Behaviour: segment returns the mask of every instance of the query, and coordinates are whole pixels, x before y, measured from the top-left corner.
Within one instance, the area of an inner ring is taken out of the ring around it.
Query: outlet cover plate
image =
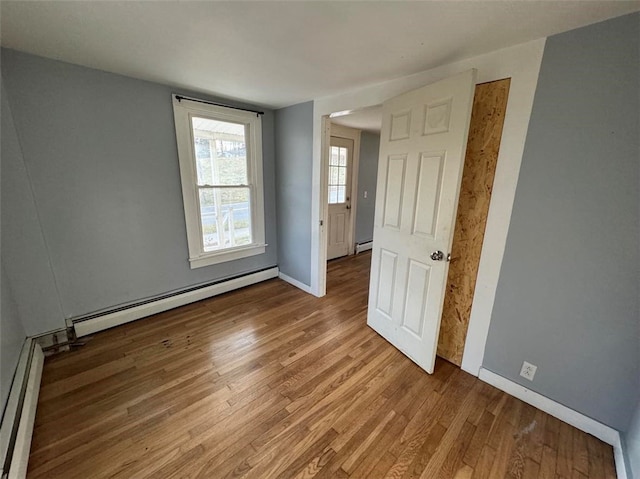
[[[526,361],[524,361],[519,375],[531,381],[533,381],[535,374],[537,370],[537,366],[534,365]]]

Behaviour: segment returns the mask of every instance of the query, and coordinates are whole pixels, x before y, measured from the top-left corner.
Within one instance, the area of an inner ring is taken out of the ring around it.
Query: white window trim
[[[192,269],[234,260],[264,253],[266,247],[265,238],[264,201],[262,155],[262,142],[261,119],[256,113],[193,101],[182,97],[178,101],[177,94],[172,94],[181,181],[186,224],[190,266]],[[245,124],[247,133],[247,168],[248,182],[251,187],[251,210],[252,244],[210,252],[204,251],[200,218],[194,147],[191,125],[191,115],[231,122]]]

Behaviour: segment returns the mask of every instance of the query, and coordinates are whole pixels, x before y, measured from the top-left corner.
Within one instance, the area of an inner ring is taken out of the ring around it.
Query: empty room
[[[0,478],[213,478],[640,479],[640,1],[8,1],[0,0],[0,255]]]

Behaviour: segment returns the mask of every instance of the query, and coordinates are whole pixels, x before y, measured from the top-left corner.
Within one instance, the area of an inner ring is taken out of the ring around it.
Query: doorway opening
[[[505,114],[510,82],[509,78],[477,84],[474,93],[474,99],[460,197],[460,201],[455,223],[453,246],[450,251],[452,259],[446,282],[445,301],[437,349],[437,355],[460,367],[466,339],[483,241]],[[374,198],[371,210],[371,237],[368,242],[354,231],[352,239],[354,251],[348,254],[357,253],[372,248],[373,213],[375,205],[375,193],[376,175],[374,175],[374,187],[356,184],[352,192],[354,200],[363,202],[370,198]],[[330,127],[336,122],[346,126],[352,115],[340,115],[335,118],[325,118]],[[381,105],[364,109],[377,112],[378,125],[381,124]],[[369,170],[364,161],[359,166],[361,178]],[[376,132],[379,140],[380,130],[379,126]],[[374,166],[377,171],[377,158]],[[362,213],[360,217],[368,216]]]
[[[379,139],[381,124],[381,104],[351,112],[336,112],[326,117],[327,132],[325,144],[327,159],[325,164],[326,188],[326,257],[327,261],[365,251],[371,248],[373,237],[373,225],[379,149]]]

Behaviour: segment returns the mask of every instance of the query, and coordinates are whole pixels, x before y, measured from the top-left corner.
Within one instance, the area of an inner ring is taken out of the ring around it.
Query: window
[[[188,243],[191,269],[263,253],[265,249],[264,216],[262,174],[261,117],[255,113],[193,101],[174,95],[173,102]]]
[[[347,148],[335,146],[331,146],[329,162],[328,200],[329,204],[333,204],[344,203],[346,199],[347,169]]]

